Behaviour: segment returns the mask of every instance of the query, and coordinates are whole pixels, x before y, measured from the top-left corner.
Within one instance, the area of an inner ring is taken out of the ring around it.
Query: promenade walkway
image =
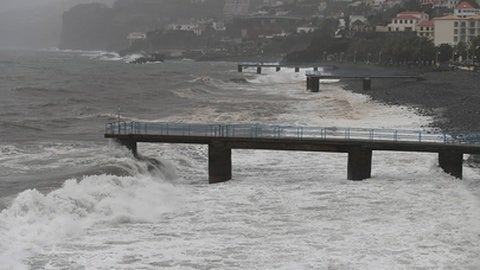
[[[209,145],[209,182],[213,183],[226,181],[231,179],[231,149],[254,149],[277,150],[337,152],[348,153],[347,178],[351,180],[362,180],[371,177],[371,171],[372,151],[392,151],[433,152],[439,154],[439,165],[448,173],[460,178],[462,177],[463,154],[480,154],[480,133],[462,132],[440,132],[432,130],[421,130],[417,131],[407,130],[351,128],[286,126],[249,124],[206,124],[139,122],[116,122],[105,124],[105,137],[115,139],[130,149],[137,156],[137,143],[141,142],[158,143],[172,143],[205,144]]]

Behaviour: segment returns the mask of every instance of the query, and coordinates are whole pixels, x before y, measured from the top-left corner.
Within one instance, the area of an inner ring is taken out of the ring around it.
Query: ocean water
[[[140,65],[126,64],[127,60],[113,53],[70,51],[0,51],[0,269],[387,269],[480,269],[480,170],[464,166],[464,180],[457,180],[438,169],[436,154],[389,152],[373,152],[372,179],[359,182],[346,181],[347,154],[248,150],[233,150],[233,180],[222,184],[208,185],[207,147],[199,145],[155,144],[139,144],[139,153],[146,158],[138,161],[125,149],[103,138],[104,124],[115,119],[209,123],[252,123],[315,126],[421,129],[432,120],[419,115],[412,108],[387,106],[373,102],[368,97],[343,90],[340,82],[324,82],[319,93],[305,91],[304,74],[285,69],[278,73],[267,69],[261,76],[248,69],[242,73],[236,72],[236,63],[177,61]]]

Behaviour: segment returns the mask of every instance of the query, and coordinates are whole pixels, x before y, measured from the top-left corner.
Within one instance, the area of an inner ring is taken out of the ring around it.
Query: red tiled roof
[[[423,13],[416,11],[404,11],[397,14],[400,15],[410,15],[414,14],[419,15]]]
[[[462,2],[455,7],[455,9],[474,9],[474,7],[469,3],[465,1]]]
[[[469,20],[473,20],[471,19],[475,20],[479,20],[480,18],[480,14],[475,14],[477,15],[473,15],[465,18],[465,19]]]
[[[429,27],[430,27],[434,26],[434,22],[430,20],[431,21],[423,21],[418,24],[418,26]]]
[[[408,19],[419,20],[419,18],[411,15],[396,15],[398,16],[393,19]]]
[[[457,20],[460,18],[454,15],[446,15],[448,16],[439,17],[435,17],[434,20]]]

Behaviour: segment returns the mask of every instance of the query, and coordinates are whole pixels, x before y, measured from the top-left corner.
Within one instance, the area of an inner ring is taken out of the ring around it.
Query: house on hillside
[[[417,28],[417,36],[421,37],[425,37],[429,39],[433,40],[434,36],[434,24],[433,20],[424,20],[426,21],[422,21],[417,25],[416,30]]]
[[[429,20],[429,15],[423,12],[413,11],[405,11],[397,14],[397,16],[392,19],[390,24],[388,24],[388,28],[389,32],[413,32],[417,31],[416,28],[419,23],[425,20]]]
[[[367,32],[369,30],[368,25],[364,22],[360,20],[356,19],[353,23],[350,24],[350,30],[354,32]]]
[[[442,8],[453,9],[459,4],[460,0],[421,0],[420,3],[420,4],[424,6],[428,5],[432,7],[433,8]]]
[[[310,24],[306,24],[308,25],[305,25],[297,27],[297,31],[295,32],[300,33],[311,33],[317,30],[319,28]]]
[[[349,28],[351,31],[358,32],[364,32],[368,30],[367,18],[365,16],[361,15],[350,15],[349,18]]]
[[[475,15],[480,13],[480,9],[478,9],[474,7],[469,3],[465,1],[463,1],[454,8],[454,15],[460,17],[466,17]]]
[[[129,42],[129,43],[131,47],[133,43],[139,40],[145,40],[147,38],[147,34],[144,32],[132,32],[128,34],[127,39]]]

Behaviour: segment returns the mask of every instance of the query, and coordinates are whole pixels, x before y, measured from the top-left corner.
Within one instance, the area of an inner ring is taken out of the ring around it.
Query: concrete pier
[[[307,88],[313,92],[318,92],[317,88],[312,88],[308,87],[309,86],[308,81],[315,78],[318,79],[363,79],[363,90],[366,91],[371,90],[371,83],[373,78],[378,79],[410,79],[421,80],[425,79],[420,75],[400,74],[387,74],[389,73],[383,74],[380,73],[376,74],[323,74],[315,70],[309,72],[307,71],[306,75],[307,81]]]
[[[256,69],[257,74],[261,74],[262,72],[262,68],[259,66],[257,66],[257,71]]]
[[[363,90],[366,91],[371,90],[371,79],[370,77],[366,77],[364,78],[363,79]]]
[[[181,123],[115,122],[106,125],[105,138],[112,138],[129,149],[137,156],[137,142],[156,143],[208,144],[209,183],[216,183],[228,181],[232,178],[232,149],[251,149],[297,151],[326,152],[348,153],[347,172],[347,179],[357,181],[367,179],[371,177],[373,151],[429,152],[438,154],[439,165],[447,174],[462,179],[463,154],[480,154],[480,134],[467,133],[463,136],[457,132],[452,134],[445,132],[437,133],[430,131],[407,131],[352,128],[320,128],[310,127],[253,125],[189,124]],[[315,84],[313,78],[310,83]]]
[[[359,147],[353,147],[349,150],[348,154],[347,177],[348,180],[353,180],[357,181],[367,179],[371,177],[372,149],[366,149]]]
[[[457,178],[462,179],[463,167],[463,153],[454,151],[443,151],[439,152],[439,165],[444,171],[445,172]]]
[[[128,138],[120,138],[116,139],[117,142],[122,145],[126,147],[130,150],[135,157],[138,157],[137,143],[135,139],[126,137]]]
[[[320,86],[320,79],[316,77],[307,77],[307,84],[306,88],[312,92],[319,92]]]

